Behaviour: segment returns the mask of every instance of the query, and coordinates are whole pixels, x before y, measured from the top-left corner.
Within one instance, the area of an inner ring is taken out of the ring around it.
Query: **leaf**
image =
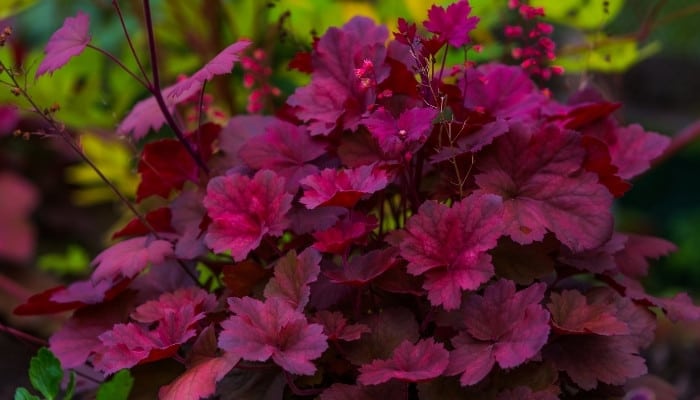
[[[103,383],[99,386],[96,396],[96,400],[127,400],[133,386],[134,379],[127,368],[116,373],[110,380]]]
[[[191,93],[194,91],[199,91],[206,81],[210,81],[215,76],[230,73],[239,58],[240,53],[252,43],[248,40],[240,40],[230,45],[220,52],[199,70],[186,79],[176,84],[169,96],[176,97],[180,97],[184,93]]]
[[[400,248],[400,255],[409,262],[406,270],[413,275],[425,275],[424,287],[428,292],[428,298],[433,305],[440,305],[447,309],[458,308],[463,290],[474,290],[493,276],[494,271],[490,255],[485,252],[496,246],[497,240],[502,233],[502,220],[503,206],[500,198],[492,195],[472,195],[455,204],[451,208],[433,201],[427,201],[420,206],[418,213],[407,220],[405,237],[396,237],[391,241]]]
[[[461,374],[460,381],[463,386],[476,384],[488,374],[496,362],[503,368],[510,368],[520,365],[536,355],[547,341],[550,329],[549,323],[550,315],[540,304],[543,299],[547,284],[541,283],[534,284],[516,293],[515,283],[502,279],[486,287],[483,296],[474,294],[467,297],[462,308],[467,332],[463,332],[452,341],[455,348],[450,355],[450,362],[446,374],[451,375]]]
[[[554,327],[559,333],[572,334],[579,334],[590,333],[607,336],[614,335],[624,335],[630,333],[629,327],[622,321],[617,318],[614,306],[602,304],[588,304],[586,297],[576,290],[565,290],[560,293],[552,292],[550,295],[550,302],[547,306],[551,313]]]
[[[278,365],[290,373],[301,375],[313,375],[317,367],[310,361],[319,357],[328,348],[327,338],[323,333],[323,326],[316,324],[309,324],[303,314],[295,310],[286,302],[277,298],[271,298],[263,302],[249,297],[228,299],[230,309],[235,315],[221,323],[223,330],[219,338],[219,347],[232,356],[252,361],[265,361],[271,358]]]
[[[324,269],[323,273],[331,282],[360,287],[365,285],[381,275],[394,266],[398,252],[396,248],[389,248],[380,250],[373,250],[366,253],[354,256],[347,265],[340,267]]]
[[[29,376],[32,386],[37,390],[48,400],[52,400],[57,398],[60,392],[60,386],[64,374],[59,360],[46,348],[41,348],[35,356],[30,360]]]
[[[359,340],[347,344],[347,360],[356,365],[366,364],[376,359],[385,359],[390,357],[394,349],[404,341],[415,342],[419,337],[419,327],[414,315],[409,309],[400,307],[384,308],[379,312],[363,318],[358,321],[369,328],[370,332],[362,336]]]
[[[289,223],[285,216],[291,207],[292,195],[285,192],[285,180],[269,170],[261,170],[256,173],[252,179],[237,173],[213,178],[208,183],[206,195],[203,202],[212,221],[208,228],[205,238],[206,245],[216,252],[230,250],[235,261],[243,261],[249,252],[258,247],[264,235],[280,236]]]
[[[124,135],[130,135],[133,139],[138,140],[144,137],[151,130],[158,131],[165,122],[165,118],[155,97],[151,96],[136,103],[131,109],[118,126],[116,130],[117,134]],[[177,83],[166,88],[162,89],[161,93],[168,110],[171,114],[175,109],[175,106],[194,94],[196,90],[190,91],[177,97],[172,96],[173,90],[177,87]]]
[[[497,247],[490,251],[493,258],[493,263],[496,275],[513,281],[520,285],[530,285],[536,279],[540,279],[554,272],[554,260],[551,255],[560,248],[559,243],[550,236],[546,236],[544,242],[535,242],[528,245],[520,245],[508,238],[501,238],[498,243]]]
[[[274,276],[268,283],[264,290],[264,294],[267,299],[276,298],[286,301],[290,306],[298,311],[302,312],[309,300],[310,292],[309,284],[317,279],[320,269],[321,256],[315,249],[307,248],[297,256],[296,251],[292,250],[277,261],[274,267]]]
[[[389,182],[389,177],[385,171],[375,164],[349,169],[324,169],[320,173],[308,176],[300,181],[305,193],[299,201],[309,209],[313,209],[320,206],[338,206],[351,208],[365,195],[374,193],[386,187]]]
[[[592,4],[585,0],[532,0],[529,4],[535,7],[544,7],[546,14],[546,18],[584,30],[601,29],[615,18],[623,8],[625,0],[607,0],[604,5],[603,1]]]
[[[362,334],[370,332],[370,330],[366,325],[360,324],[349,324],[341,312],[332,312],[325,310],[317,312],[312,319],[313,321],[321,324],[324,328],[324,333],[328,338],[328,340],[333,340],[352,341],[360,339]]]
[[[182,374],[174,381],[168,385],[161,387],[159,391],[159,399],[164,400],[197,399],[206,398],[214,394],[216,390],[216,382],[220,381],[240,360],[224,356],[211,358],[199,362]]]
[[[503,196],[505,231],[516,243],[525,244],[543,240],[546,231],[551,231],[565,245],[574,252],[595,248],[606,242],[612,234],[613,220],[610,210],[613,198],[606,188],[598,183],[598,177],[594,174],[580,169],[585,153],[580,144],[580,137],[574,131],[563,131],[553,125],[542,128],[513,127],[509,133],[496,139],[489,152],[481,157],[476,166],[480,173],[474,178],[481,189],[477,192],[497,194]]]
[[[617,252],[614,256],[616,264],[621,272],[631,278],[637,279],[646,276],[648,272],[649,264],[648,259],[657,259],[670,253],[676,251],[677,247],[672,243],[660,238],[634,234],[624,234],[627,238],[624,249]]]
[[[626,127],[616,127],[614,134],[616,141],[610,144],[610,154],[612,159],[612,163],[619,168],[619,176],[625,179],[632,179],[650,168],[652,161],[663,153],[670,143],[670,138],[666,136],[653,132],[646,132],[639,124],[634,124]]]
[[[335,254],[342,254],[354,244],[362,244],[366,243],[366,238],[368,234],[377,227],[377,220],[374,216],[351,212],[346,216],[338,221],[334,226],[324,230],[317,230],[311,234],[317,240],[312,246],[319,251]]]
[[[136,194],[136,201],[139,202],[153,194],[167,199],[172,191],[181,190],[187,181],[198,182],[199,168],[182,143],[174,139],[162,139],[147,143],[144,147],[138,165],[138,171],[141,176],[141,180],[138,186]]]
[[[256,169],[270,169],[286,179],[286,188],[291,193],[295,193],[299,185],[299,181],[307,176],[317,172],[318,168],[310,162],[324,154],[326,149],[323,144],[312,139],[305,128],[280,120],[276,120],[268,126],[263,134],[252,137],[245,142],[238,153],[241,159],[250,167]]]
[[[433,121],[439,112],[435,109],[429,108],[413,108],[403,111],[396,119],[385,107],[381,107],[376,110],[368,117],[362,120],[362,124],[365,125],[372,135],[378,142],[380,147],[385,154],[393,158],[402,158],[406,152],[415,152],[426,142],[433,126]]]
[[[163,233],[174,233],[175,231],[171,225],[171,221],[172,215],[171,208],[167,207],[160,207],[147,213],[144,217],[146,221],[156,232]],[[111,239],[115,239],[128,236],[142,236],[151,233],[151,230],[141,222],[140,218],[134,217],[128,224],[113,234]]]
[[[35,76],[37,78],[46,73],[52,73],[67,63],[70,58],[83,52],[83,51],[90,41],[89,28],[89,16],[83,12],[79,11],[75,17],[67,17],[64,21],[63,25],[50,37],[45,49],[45,57],[37,69]]]
[[[465,0],[461,0],[450,5],[446,9],[437,5],[433,5],[428,12],[428,20],[422,23],[428,31],[437,34],[440,39],[447,42],[454,47],[459,48],[469,43],[469,32],[474,29],[479,21],[479,18],[474,16],[469,17],[471,10],[469,2]]]
[[[637,39],[633,37],[608,37],[600,34],[587,36],[585,42],[568,47],[563,47],[557,56],[556,63],[568,73],[580,73],[590,71],[613,73],[626,71],[635,64],[657,53],[661,48],[661,44],[657,42],[652,42],[641,48]]]
[[[364,385],[376,385],[394,379],[409,382],[416,382],[434,378],[444,373],[449,361],[449,354],[442,344],[437,343],[432,339],[419,340],[415,345],[408,341],[404,341],[395,348],[391,358],[384,360],[375,360],[371,363],[361,366],[359,370],[358,382]]]
[[[142,236],[122,241],[115,244],[98,254],[93,261],[95,268],[92,275],[92,281],[110,279],[114,280],[118,277],[131,278],[137,275],[149,266],[162,263],[169,257],[173,255],[172,243],[164,240],[154,239],[149,236]]]
[[[21,387],[16,389],[14,397],[14,400],[43,400],[37,396],[31,394],[26,388]]]
[[[591,390],[597,387],[599,382],[615,385],[622,385],[630,379],[643,375],[647,372],[645,360],[640,356],[632,341],[623,336],[568,335],[561,337],[549,344],[543,351],[543,356],[547,359],[552,360],[560,370],[565,371],[570,378],[580,387],[585,390]]]
[[[231,292],[233,296],[240,297],[249,296],[253,290],[255,286],[266,280],[272,275],[271,271],[264,268],[254,261],[248,259],[232,265],[225,265],[222,270],[223,275],[222,280],[224,284]]]

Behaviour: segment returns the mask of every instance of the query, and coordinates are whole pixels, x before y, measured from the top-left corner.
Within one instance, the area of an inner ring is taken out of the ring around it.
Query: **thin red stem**
[[[653,161],[653,165],[657,165],[668,159],[693,142],[700,138],[700,120],[697,120],[684,128],[675,135],[673,136],[670,144],[666,149],[663,154]]]
[[[88,44],[87,47],[96,51],[104,55],[116,64],[123,70],[126,72],[134,79],[143,86],[148,89],[150,86],[149,84],[139,77],[121,62],[117,57],[105,50],[91,44]]]
[[[125,21],[117,0],[113,0],[112,3],[118,15],[124,34],[132,54],[136,62],[143,77],[148,85],[146,87],[151,87],[151,83],[145,70],[136,52],[129,34],[125,24]]]
[[[41,346],[48,346],[48,342],[45,340],[32,335],[27,333],[5,325],[0,323],[0,332],[4,332],[9,334],[21,340],[35,344]]]

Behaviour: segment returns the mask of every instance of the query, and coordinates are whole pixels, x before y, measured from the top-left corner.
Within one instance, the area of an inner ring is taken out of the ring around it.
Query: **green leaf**
[[[532,6],[544,8],[547,19],[578,28],[583,30],[599,29],[611,22],[624,6],[624,0],[530,0]],[[603,4],[608,3],[607,7]]]
[[[208,267],[202,263],[198,263],[196,267],[197,272],[199,272],[198,280],[200,284],[207,287],[210,292],[212,292],[223,286],[219,277]]]
[[[573,47],[564,48],[555,61],[557,65],[564,67],[565,71],[573,73],[592,70],[604,72],[623,72],[639,61],[657,52],[660,48],[660,44],[656,41],[641,48],[634,38],[626,38],[606,37],[599,35],[591,35],[587,37],[587,43]]]
[[[65,393],[63,397],[63,400],[72,400],[72,398],[74,394],[76,384],[75,377],[75,373],[71,371],[69,377],[69,382]]]
[[[17,389],[14,396],[14,400],[41,400],[40,398],[32,394],[25,388],[22,387]]]
[[[48,400],[56,399],[60,391],[60,386],[63,375],[63,371],[61,367],[60,362],[47,348],[41,348],[36,355],[30,361],[29,377],[33,387],[37,390]]]
[[[35,4],[38,0],[3,0],[0,4],[0,19],[4,19],[11,16],[16,14],[30,7]]]
[[[57,273],[61,275],[67,275],[71,274],[75,275],[85,273],[89,268],[90,260],[86,251],[81,247],[76,245],[70,244],[67,248],[65,253],[50,253],[42,255],[37,259],[37,264],[42,270]]]
[[[127,400],[132,387],[134,380],[128,369],[123,369],[115,374],[114,377],[110,380],[101,384],[96,395],[96,400]]]

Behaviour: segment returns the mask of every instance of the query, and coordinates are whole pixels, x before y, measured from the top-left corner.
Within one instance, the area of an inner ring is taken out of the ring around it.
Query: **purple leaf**
[[[420,208],[417,214],[409,219],[406,226],[406,235],[397,244],[400,248],[400,255],[409,262],[407,269],[410,274],[417,275],[425,274],[426,279],[424,287],[428,292],[429,301],[435,305],[441,305],[448,310],[458,308],[462,290],[474,290],[493,276],[494,271],[490,256],[486,252],[495,247],[502,232],[503,205],[499,197],[491,195],[472,195],[455,204],[450,208],[434,201],[426,201]]]
[[[96,256],[93,263],[96,267],[92,275],[93,280],[115,279],[119,277],[132,278],[138,274],[150,265],[159,264],[165,261],[166,258],[173,255],[173,248],[171,243],[167,241],[154,239],[149,236],[144,236],[125,240],[113,245]]]
[[[267,299],[276,298],[285,301],[293,308],[298,311],[302,312],[309,300],[310,292],[309,284],[317,279],[320,269],[319,263],[321,259],[321,255],[313,248],[308,248],[297,256],[296,251],[292,250],[276,262],[274,269],[274,277],[270,279],[264,290],[264,294]]]
[[[481,192],[498,194],[502,197],[505,209],[504,218],[506,225],[505,232],[517,243],[526,244],[542,240],[547,231],[553,232],[557,238],[575,253],[600,246],[612,236],[613,220],[611,212],[612,197],[605,186],[598,184],[597,175],[580,169],[585,153],[580,144],[580,136],[573,131],[563,131],[553,126],[533,130],[520,125],[496,140],[488,153],[481,157],[476,166],[480,172],[475,178]]]
[[[328,346],[322,325],[308,323],[305,316],[291,307],[283,300],[276,298],[267,299],[264,303],[249,297],[228,299],[230,310],[236,314],[222,323],[223,330],[219,339],[219,346],[232,356],[252,361],[265,361],[271,358],[277,364],[290,373],[302,375],[313,375],[317,368],[311,361],[321,356]]]
[[[431,379],[441,375],[445,370],[449,361],[449,354],[442,344],[435,343],[433,339],[424,339],[415,344],[405,340],[395,348],[391,358],[384,360],[375,360],[371,363],[361,366],[359,370],[358,382],[364,385],[376,385],[394,379],[410,382],[414,382]]]
[[[609,143],[609,149],[612,162],[618,169],[618,175],[624,179],[631,179],[650,168],[650,162],[662,154],[670,142],[670,138],[666,136],[653,132],[646,132],[639,124],[636,124],[625,127],[617,127],[613,133],[616,139],[614,143]]]
[[[370,330],[366,325],[360,324],[348,324],[348,322],[342,313],[323,310],[316,313],[311,320],[324,326],[324,333],[331,341],[335,340],[350,341],[359,340],[362,334],[370,332]]]
[[[368,117],[362,120],[362,122],[378,142],[381,149],[388,156],[394,158],[402,158],[406,152],[415,152],[424,144],[429,136],[433,123],[433,119],[438,115],[438,110],[431,108],[411,108],[401,113],[397,119],[386,109],[382,107],[375,111]]]
[[[199,70],[186,79],[176,84],[169,96],[176,97],[182,97],[183,93],[190,93],[199,91],[206,81],[211,80],[214,76],[226,74],[230,73],[234,65],[239,59],[240,53],[252,43],[248,40],[241,40],[228,46],[213,58]]]
[[[327,268],[323,272],[331,282],[344,284],[354,286],[363,286],[393,267],[398,252],[396,248],[391,248],[387,249],[370,251],[364,254],[354,256],[345,267]]]
[[[625,234],[627,240],[623,249],[614,254],[615,261],[620,271],[621,272],[631,278],[640,278],[646,276],[648,272],[649,264],[648,259],[657,259],[670,253],[676,250],[676,246],[672,243],[660,238],[633,234]]]
[[[565,290],[560,293],[552,292],[550,295],[550,301],[548,308],[552,315],[553,326],[561,333],[578,334],[590,333],[607,336],[614,335],[622,335],[630,333],[629,327],[623,322],[616,317],[616,308],[611,304],[588,304],[586,297],[576,290]]]
[[[471,8],[468,1],[462,0],[450,5],[445,10],[442,6],[433,5],[428,12],[428,20],[423,23],[427,30],[438,35],[441,40],[448,42],[451,46],[459,48],[469,43],[469,32],[473,30],[479,22],[479,18],[474,16],[470,17]]]
[[[67,63],[71,57],[78,55],[83,51],[90,41],[89,28],[89,16],[83,12],[79,11],[75,17],[67,17],[61,27],[53,33],[45,49],[45,58],[43,59],[36,72],[35,79],[46,73],[52,73]]]
[[[374,164],[351,169],[325,169],[314,175],[309,176],[300,181],[304,189],[304,195],[299,201],[309,209],[313,209],[320,206],[339,206],[351,208],[364,196],[378,191],[385,188],[389,182],[389,177],[385,170]]]
[[[236,173],[230,175],[214,177],[208,184],[204,205],[212,221],[205,237],[206,244],[215,252],[230,250],[235,261],[243,261],[249,252],[258,247],[264,235],[279,236],[288,225],[285,215],[291,206],[292,195],[286,193],[284,179],[269,170],[260,170],[252,179]]]
[[[359,213],[350,212],[346,217],[341,219],[333,226],[324,230],[318,230],[312,234],[316,242],[313,247],[320,251],[335,254],[342,254],[355,243],[360,244],[366,243],[366,236],[377,227],[377,219],[373,216],[369,216]]]

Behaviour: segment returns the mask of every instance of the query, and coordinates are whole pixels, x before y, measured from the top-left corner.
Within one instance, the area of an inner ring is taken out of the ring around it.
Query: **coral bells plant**
[[[203,98],[208,80],[231,71],[243,59],[264,78],[270,73],[258,64],[266,57],[245,39],[230,45],[198,71],[161,91],[150,10],[145,0],[152,74],[133,75],[154,95],[138,103],[117,128],[118,133],[145,142],[137,166],[141,178],[135,202],[160,197],[160,206],[142,214],[129,203],[135,219],[116,233],[114,243],[95,258],[90,278],[40,293],[16,309],[17,314],[44,314],[72,310],[73,314],[50,339],[50,348],[65,369],[89,366],[105,375],[171,357],[183,365],[159,391],[160,399],[232,398],[407,399],[546,399],[624,395],[628,381],[648,373],[641,352],[653,339],[657,315],[664,314],[673,321],[699,319],[700,311],[684,293],[664,299],[647,294],[640,283],[652,259],[668,254],[675,246],[661,239],[614,231],[612,205],[667,147],[669,139],[635,125],[620,125],[612,114],[619,107],[588,88],[559,103],[530,78],[541,81],[562,70],[548,64],[554,51],[542,10],[511,0],[525,27],[507,26],[508,38],[535,31],[532,47],[518,48],[518,65],[445,62],[448,51],[477,47],[469,37],[479,20],[466,1],[430,9],[422,25],[399,20],[397,33],[360,16],[319,36],[310,51],[297,54],[290,66],[309,74],[309,84],[297,88],[273,115],[235,115],[222,126],[201,116],[187,127],[175,115]],[[78,13],[52,36],[36,75],[53,72],[91,45],[87,14]],[[47,134],[73,140],[51,113],[42,113],[51,124]],[[150,140],[148,134],[166,124],[177,138]],[[262,91],[248,110],[260,111]]]

